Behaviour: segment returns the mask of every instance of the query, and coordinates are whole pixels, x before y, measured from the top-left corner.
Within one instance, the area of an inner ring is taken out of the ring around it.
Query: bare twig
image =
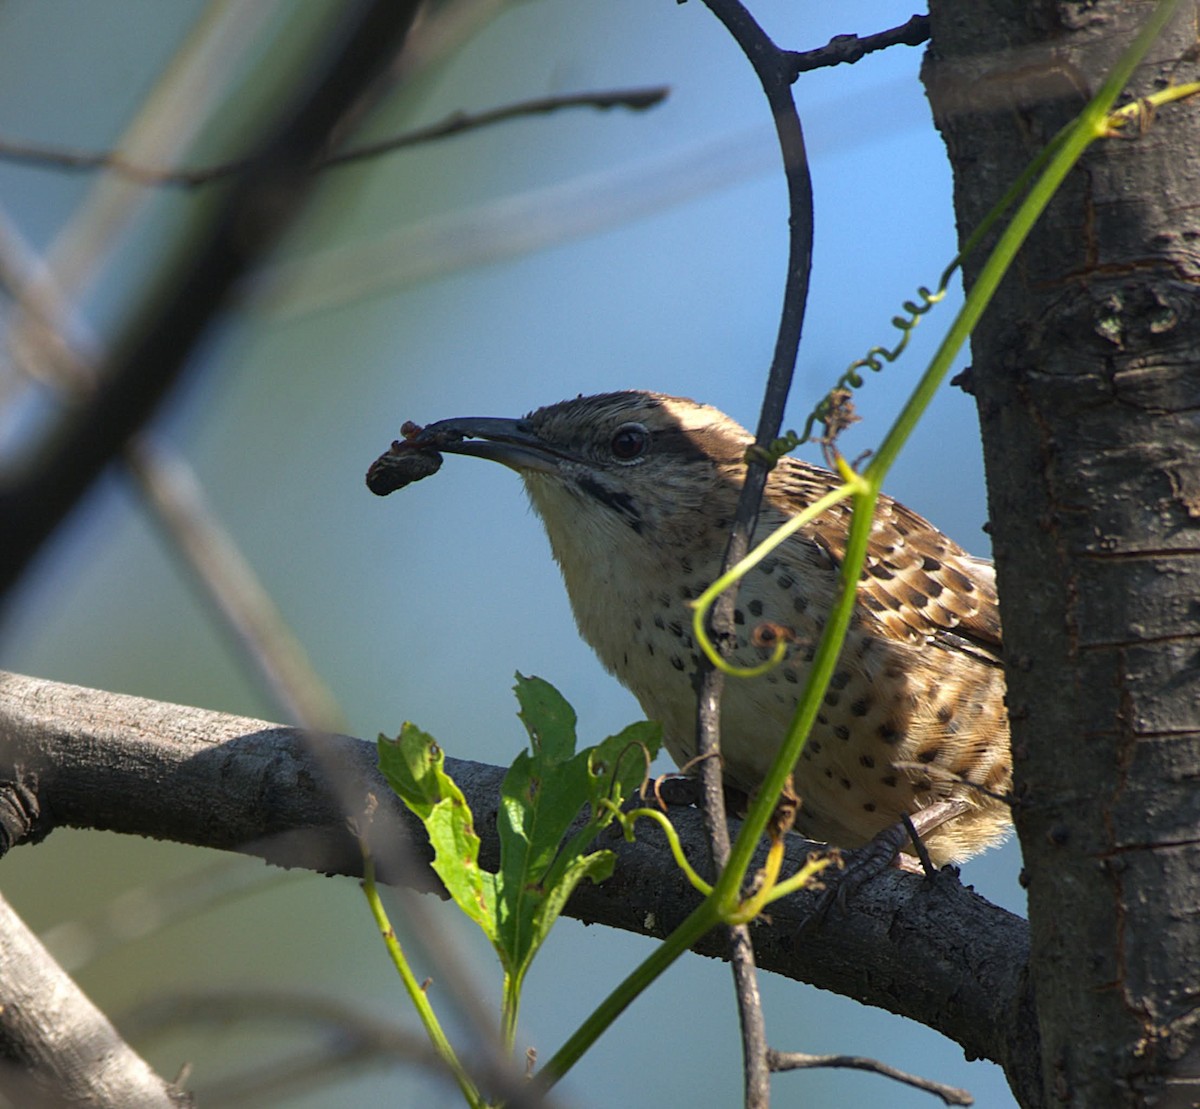
[[[788,186],[789,208],[789,257],[781,321],[756,433],[756,445],[765,449],[778,435],[794,369],[806,304],[812,249],[812,191],[801,124],[791,92],[791,79],[785,57],[737,0],[705,0],[708,7],[725,26],[746,55],[761,83],[776,126]],[[730,951],[735,975],[742,1032],[746,1107],[765,1107],[769,1102],[769,1075],[766,1064],[766,1031],[756,980],[753,950],[747,929],[733,929]],[[697,733],[712,854],[718,869],[728,860],[730,850],[719,758],[711,757],[720,751],[720,702],[725,677],[710,665],[701,669],[698,694]],[[768,474],[768,465],[754,459],[748,465],[721,571],[725,573],[748,552]],[[735,585],[720,596],[710,618],[710,627],[718,642],[728,642],[734,627]]]
[[[645,110],[662,102],[670,93],[666,86],[590,92],[533,98],[478,113],[457,112],[439,122],[372,143],[357,146],[319,159],[311,166],[315,172],[379,156],[419,144],[454,136],[509,120],[577,108]],[[36,167],[72,172],[108,171],[132,181],[150,186],[200,187],[245,171],[253,159],[240,159],[193,169],[149,166],[129,160],[118,151],[94,151],[0,138],[0,159]]]
[[[12,360],[12,365],[28,379],[46,384],[60,394],[64,401],[82,402],[96,386],[97,360],[95,338],[68,302],[42,259],[29,245],[5,209],[0,206],[0,291],[15,303],[22,303],[26,316],[25,324],[15,336],[11,330],[4,336],[5,352]]]
[[[844,1068],[861,1070],[877,1074],[938,1096],[946,1105],[967,1106],[974,1104],[974,1098],[968,1091],[911,1074],[869,1057],[832,1054],[821,1055],[804,1053],[779,1052],[772,1049],[768,1053],[768,1062],[772,1072],[814,1068]]]
[[[867,54],[896,45],[916,46],[928,41],[930,36],[929,17],[925,15],[914,15],[904,24],[882,32],[862,37],[850,34],[835,36],[823,47],[801,52],[786,52],[787,64],[793,81],[802,73],[825,67],[856,62]]]
[[[640,88],[548,96],[523,101],[478,113],[456,113],[437,123],[394,137],[332,155],[320,163],[318,168],[334,167],[426,142],[442,139],[517,118],[557,112],[566,109],[585,107],[603,110],[622,108],[638,111],[649,109],[663,102],[671,92],[666,85]]]

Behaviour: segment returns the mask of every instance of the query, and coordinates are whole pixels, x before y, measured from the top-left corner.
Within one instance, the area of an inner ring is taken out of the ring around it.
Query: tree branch
[[[967,1091],[905,1072],[872,1059],[859,1056],[781,1052],[769,1050],[768,1059],[772,1072],[779,1072],[798,1069],[825,1068],[838,1068],[855,1069],[877,1074],[910,1086],[937,1095],[946,1105],[971,1105],[975,1101]]]
[[[607,111],[617,107],[639,112],[658,105],[670,94],[667,86],[650,87],[575,93],[534,98],[475,113],[457,112],[438,122],[371,143],[355,146],[316,159],[311,170],[315,172],[383,155],[423,143],[443,139],[519,118],[584,107]],[[251,158],[194,168],[172,168],[132,162],[118,151],[91,151],[0,137],[0,159],[37,168],[70,172],[107,171],[146,186],[201,187],[242,172],[251,165]]]
[[[132,1106],[169,1108],[190,1103],[189,1099],[160,1078],[125,1041],[33,935],[5,899],[0,896],[0,979],[4,984],[3,1003],[0,1007],[0,1082],[7,1104],[33,1106],[87,1105],[99,1109]]]
[[[386,834],[406,840],[409,848],[385,858],[386,880],[429,891],[438,889],[423,832],[376,773],[374,745],[345,736],[322,736],[318,755],[312,736],[270,723],[4,673],[0,685],[0,848],[40,840],[59,826],[103,829],[243,852],[279,865],[359,877],[362,858],[339,797],[374,795],[378,802],[377,826],[387,820]],[[752,926],[759,966],[918,1020],[960,1043],[968,1055],[1000,1062],[1018,1090],[1029,1059],[1037,1059],[1037,1033],[1025,971],[1029,939],[1025,922],[963,888],[949,871],[932,883],[897,872],[884,875],[857,894],[851,911],[832,928],[805,932],[817,895],[809,891],[775,903],[768,921]],[[603,844],[618,854],[616,874],[598,887],[584,882],[568,904],[567,916],[660,938],[677,926],[698,902],[698,896],[674,866],[662,836],[651,828],[631,844],[616,836]],[[502,768],[447,758],[446,765],[466,795],[484,839],[480,862],[493,870],[499,864],[495,822]],[[691,860],[706,856],[701,816],[690,809],[671,813]],[[705,955],[726,956],[726,939],[714,933],[695,947]],[[790,836],[789,866],[799,866],[814,845]],[[397,864],[396,857],[420,859],[419,865]],[[329,767],[337,767],[340,781],[329,781]]]
[[[928,15],[914,15],[904,24],[885,31],[862,37],[851,34],[835,36],[823,47],[801,52],[788,52],[787,57],[792,81],[802,73],[825,67],[856,62],[867,54],[896,45],[918,46],[930,38],[930,23]]]

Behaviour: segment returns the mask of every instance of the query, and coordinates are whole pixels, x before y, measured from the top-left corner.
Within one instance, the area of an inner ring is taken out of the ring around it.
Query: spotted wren
[[[680,766],[695,755],[695,673],[702,657],[692,634],[691,602],[717,577],[743,478],[750,433],[717,409],[688,400],[639,390],[577,398],[538,409],[521,419],[464,418],[405,428],[405,437],[372,466],[367,484],[381,495],[435,472],[445,452],[501,461],[519,473],[546,529],[580,632],[606,666],[636,696],[648,718],[662,722],[666,747]],[[993,564],[970,555],[924,519],[891,498],[880,497],[849,632],[816,722],[792,775],[801,804],[795,828],[809,837],[847,848],[860,846],[902,818],[950,801],[957,814],[924,834],[925,844],[935,864],[962,860],[1002,839],[1011,821],[1003,796],[1011,786],[1011,761]],[[783,636],[788,648],[781,663],[760,677],[727,681],[721,708],[721,752],[726,781],[750,794],[762,780],[787,729],[835,593],[851,512],[843,501],[793,535],[743,578],[738,596],[731,662],[753,666],[768,656],[763,628]],[[759,520],[759,534],[779,526],[841,482],[825,469],[785,456],[769,474]]]

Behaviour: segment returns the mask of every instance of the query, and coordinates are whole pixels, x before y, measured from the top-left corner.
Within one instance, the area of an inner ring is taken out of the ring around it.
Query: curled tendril
[[[736,909],[726,915],[726,922],[730,924],[748,923],[757,917],[767,905],[783,897],[813,884],[821,872],[835,862],[834,857],[810,855],[801,869],[789,878],[781,881],[779,877],[784,856],[785,841],[781,838],[772,841],[764,867],[759,873],[756,891],[738,905]]]
[[[773,465],[784,455],[811,440],[814,427],[819,423],[827,425],[836,421],[840,409],[844,407],[847,390],[861,388],[865,380],[860,370],[882,371],[885,363],[895,362],[903,353],[915,328],[923,316],[945,297],[950,279],[962,261],[960,254],[943,273],[935,292],[921,285],[917,292],[921,302],[905,301],[902,306],[906,316],[895,316],[890,323],[902,333],[895,347],[874,346],[861,358],[851,363],[807,417],[801,433],[790,430],[772,442],[766,450],[751,448],[756,458]]]
[[[614,761],[611,773],[608,777],[608,781],[605,797],[611,798],[616,787],[622,761],[630,752],[640,753],[644,769],[642,781],[638,788],[637,792],[643,796],[649,781],[652,760],[646,745],[638,741],[630,741],[618,754]],[[594,767],[591,754],[588,759],[589,772],[603,774],[607,767]]]

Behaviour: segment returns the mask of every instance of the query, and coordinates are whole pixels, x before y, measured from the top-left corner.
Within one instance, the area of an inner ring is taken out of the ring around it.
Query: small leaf
[[[473,816],[464,796],[453,780],[444,770],[444,754],[431,736],[407,722],[394,742],[381,735],[378,744],[380,770],[405,805],[423,822],[434,851],[433,868],[460,909],[480,926],[494,945],[497,941],[495,876],[478,866],[479,838],[473,829]]]
[[[533,751],[552,762],[564,761],[574,755],[576,740],[576,713],[552,684],[536,677],[525,677],[518,673],[515,690],[521,709],[519,716],[529,733]]]
[[[498,827],[502,863],[496,879],[499,942],[508,972],[518,980],[523,976],[543,937],[534,923],[551,888],[546,882],[556,865],[558,874],[573,858],[561,858],[563,837],[590,800],[593,790],[586,753],[576,754],[575,712],[554,687],[540,678],[518,675],[515,690],[521,708],[520,717],[530,737],[530,750],[519,754],[502,782]]]
[[[395,741],[380,734],[378,741],[379,768],[397,794],[414,813],[424,820],[434,805],[443,799],[445,789],[442,753],[432,737],[407,721]],[[457,789],[451,781],[450,788]]]

